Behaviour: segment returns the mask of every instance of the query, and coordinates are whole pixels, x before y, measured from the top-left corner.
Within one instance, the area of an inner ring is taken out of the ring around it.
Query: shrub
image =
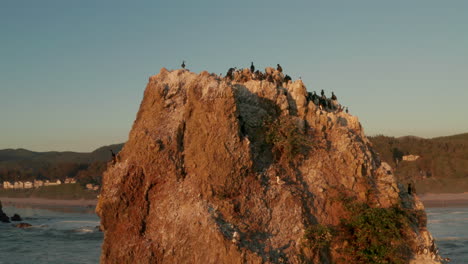
[[[329,227],[323,225],[317,224],[315,225],[309,226],[305,231],[304,235],[304,239],[305,241],[304,245],[311,249],[316,250],[320,250],[329,247],[332,239],[332,229]]]
[[[386,208],[371,208],[364,204],[359,204],[353,207],[354,211],[349,219],[342,219],[341,226],[344,237],[349,246],[346,250],[355,259],[355,263],[406,263],[410,248],[407,242],[407,238],[403,230],[409,226],[407,214],[402,210],[396,207]]]
[[[285,159],[290,162],[300,154],[303,154],[309,150],[312,145],[312,141],[308,135],[301,130],[293,119],[286,117],[280,117],[275,120],[268,119],[264,122],[266,143],[273,145],[272,150],[276,159],[279,160]]]

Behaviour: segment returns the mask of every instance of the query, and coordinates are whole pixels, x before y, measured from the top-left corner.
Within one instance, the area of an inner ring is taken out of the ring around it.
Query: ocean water
[[[57,207],[51,206],[46,209],[30,208],[18,208],[4,205],[3,210],[8,216],[18,213],[23,219],[23,221],[34,226],[24,229],[12,227],[12,223],[18,223],[20,222],[4,223],[0,223],[0,264],[25,264],[30,263],[39,264],[43,263],[52,264],[56,263],[65,264],[70,264],[99,263],[100,252],[104,234],[95,227],[99,225],[99,219],[92,208],[76,207]]]
[[[447,207],[445,208],[426,208],[426,212],[428,217],[428,228],[435,239],[437,245],[442,256],[443,257],[447,257],[451,259],[451,264],[463,264],[468,263],[468,207]]]

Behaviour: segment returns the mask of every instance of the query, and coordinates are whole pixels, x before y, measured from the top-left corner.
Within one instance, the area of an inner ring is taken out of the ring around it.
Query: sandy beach
[[[53,199],[33,198],[16,198],[0,197],[0,200],[4,206],[9,205],[32,205],[55,206],[74,206],[93,207],[97,205],[97,200],[83,200],[85,199],[77,200],[57,200]]]
[[[463,193],[442,193],[438,194],[430,193],[418,195],[420,199],[423,203],[425,207],[463,207],[468,206],[468,191]]]

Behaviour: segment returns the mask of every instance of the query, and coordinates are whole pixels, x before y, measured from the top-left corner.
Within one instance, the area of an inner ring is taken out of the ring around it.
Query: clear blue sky
[[[342,104],[349,106],[351,113],[358,116],[368,135],[383,134],[395,136],[412,135],[431,137],[468,132],[468,1],[413,0],[369,1],[242,1],[95,1],[50,0],[10,1],[0,0],[0,148],[25,148],[38,151],[57,150],[90,151],[102,145],[124,142],[135,118],[149,76],[158,73],[161,67],[171,69],[178,68],[182,60],[186,60],[188,69],[197,72],[204,70],[223,74],[230,66],[248,67],[252,60],[259,69],[281,63],[285,72],[295,78],[302,77],[309,91],[324,89],[328,94],[334,91]]]

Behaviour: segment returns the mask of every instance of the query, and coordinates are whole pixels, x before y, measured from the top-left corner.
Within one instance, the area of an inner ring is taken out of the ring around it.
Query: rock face
[[[15,224],[14,227],[21,228],[28,228],[32,226],[31,224],[27,223],[18,223],[20,224]]]
[[[103,186],[97,209],[105,235],[101,258],[101,263],[372,263],[363,248],[374,250],[371,257],[392,263],[396,255],[401,263],[439,263],[433,239],[426,229],[424,208],[418,198],[407,194],[404,187],[396,183],[391,167],[379,160],[356,117],[340,111],[323,111],[308,99],[306,88],[300,80],[281,83],[282,74],[270,68],[270,80],[253,80],[248,71],[238,72],[231,81],[206,72],[197,74],[184,70],[168,71],[163,68],[159,74],[150,78],[137,116],[127,142],[118,156],[116,164],[110,165],[103,177]],[[363,235],[359,231],[376,223],[388,223],[371,238],[371,244],[357,244]],[[396,231],[383,238],[378,235],[389,230]],[[388,244],[387,238],[395,239]]]
[[[10,221],[9,217],[2,211],[2,204],[0,200],[0,222],[9,223]]]
[[[11,217],[11,221],[22,221],[22,218],[19,216],[21,215],[15,214]]]

